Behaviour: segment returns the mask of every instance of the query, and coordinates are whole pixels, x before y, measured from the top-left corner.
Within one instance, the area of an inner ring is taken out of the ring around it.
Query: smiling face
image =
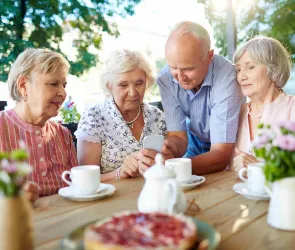
[[[187,34],[180,37],[171,38],[166,45],[166,60],[171,72],[172,76],[177,80],[182,88],[186,90],[198,89],[201,85],[206,76],[208,69],[213,57],[213,50],[209,51],[204,58],[203,42],[195,37],[191,34]]]
[[[25,90],[27,95],[27,102],[29,109],[28,115],[40,118],[40,119],[45,121],[57,115],[60,107],[64,101],[66,97],[66,93],[65,89],[67,82],[67,73],[58,70],[53,73],[43,74],[33,71],[30,75],[25,86]]]
[[[117,74],[115,78],[113,83],[109,84],[109,88],[117,106],[121,112],[132,111],[138,111],[139,106],[141,105],[143,100],[147,82],[147,78],[145,72],[139,68],[125,73]]]
[[[258,63],[254,62],[249,55],[249,54],[246,50],[236,65],[237,73],[237,78],[238,82],[241,86],[243,94],[251,99],[256,96],[260,97],[265,95],[270,90],[268,89],[273,88],[274,83],[271,80],[267,75],[267,69],[265,65]]]

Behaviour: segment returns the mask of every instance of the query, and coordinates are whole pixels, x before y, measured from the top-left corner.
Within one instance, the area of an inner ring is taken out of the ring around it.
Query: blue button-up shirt
[[[179,84],[176,79],[172,76],[168,64],[163,68],[157,80],[160,90],[168,131],[182,131],[186,130],[186,118],[190,118],[190,131],[199,138],[201,142],[222,143],[235,143],[238,126],[239,112],[242,104],[245,103],[245,98],[242,94],[240,87],[236,80],[236,71],[232,63],[223,57],[215,54],[209,67],[208,72],[203,82],[201,87],[197,93],[192,90],[184,90]]]

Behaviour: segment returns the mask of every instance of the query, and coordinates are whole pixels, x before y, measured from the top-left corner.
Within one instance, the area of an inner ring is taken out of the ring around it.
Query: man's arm
[[[232,143],[215,143],[217,144],[212,144],[209,152],[196,156],[192,157],[192,170],[193,174],[200,175],[208,174],[224,170],[227,166],[230,160],[234,144]]]

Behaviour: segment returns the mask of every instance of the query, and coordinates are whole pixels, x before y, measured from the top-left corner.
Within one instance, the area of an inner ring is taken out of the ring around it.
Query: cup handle
[[[177,202],[177,185],[175,180],[170,179],[165,182],[165,186],[170,186],[168,187],[170,188],[172,195],[172,197],[168,205],[168,214],[173,214],[174,210],[174,207]],[[165,188],[164,186],[164,191],[165,189]]]
[[[238,174],[240,179],[244,181],[245,182],[249,181],[247,180],[249,179],[244,178],[243,174],[245,173],[243,172],[247,172],[248,174],[248,172],[247,168],[243,168],[239,170]]]
[[[69,181],[65,178],[67,174],[68,175],[71,177],[71,172],[69,171],[65,171],[61,174],[63,175],[61,176],[63,181],[69,185],[73,184],[72,183],[72,182]]]
[[[272,195],[272,190],[270,185],[268,184],[270,183],[265,183],[264,188],[264,189],[269,196],[271,197]]]

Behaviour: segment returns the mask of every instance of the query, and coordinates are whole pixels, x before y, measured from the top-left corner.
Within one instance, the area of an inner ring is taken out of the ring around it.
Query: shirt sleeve
[[[101,142],[104,138],[104,134],[102,120],[102,115],[98,105],[92,107],[84,112],[80,121],[78,127],[77,131],[74,133],[78,140],[83,140],[95,143],[101,143]]]
[[[173,93],[173,84],[177,84],[173,82],[172,83],[172,78],[170,74],[169,73],[169,67],[166,65],[161,74],[157,80],[157,82],[159,86],[161,97],[163,107],[165,114],[165,118],[168,132],[169,131],[185,131],[186,129],[186,116],[174,94]]]
[[[235,143],[238,128],[239,118],[239,114],[241,107],[245,102],[245,98],[242,93],[240,87],[237,82],[236,77],[236,72],[234,68],[229,71],[225,64],[217,74],[215,77],[219,81],[214,84],[213,91],[213,108],[211,109],[210,124],[210,139],[212,144],[217,143]]]

